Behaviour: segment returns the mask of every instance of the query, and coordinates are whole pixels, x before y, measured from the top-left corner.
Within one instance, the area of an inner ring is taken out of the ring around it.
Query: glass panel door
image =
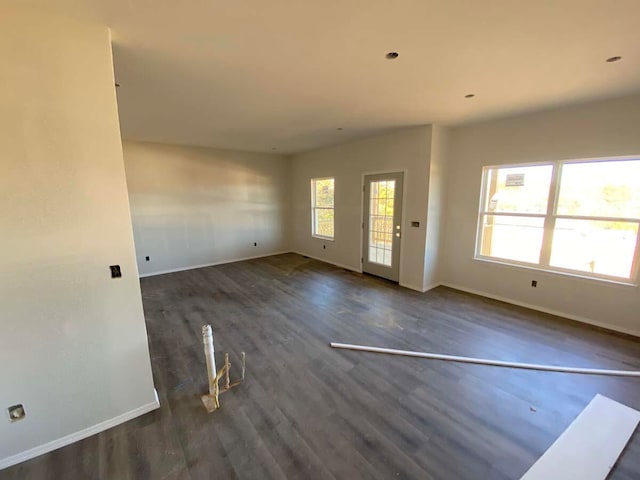
[[[395,186],[395,180],[384,180],[380,181],[371,182],[370,193],[369,226],[369,242],[368,261],[390,267],[392,266],[393,226]]]
[[[363,271],[395,281],[399,281],[399,271],[401,228],[401,218],[403,177],[403,173],[365,175],[363,215]]]

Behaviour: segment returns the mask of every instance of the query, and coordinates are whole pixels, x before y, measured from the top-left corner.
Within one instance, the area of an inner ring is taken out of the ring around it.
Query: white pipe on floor
[[[217,373],[214,350],[212,330],[210,325],[203,325],[202,330],[204,349],[208,374],[209,388],[209,393],[214,396],[215,392],[215,380]]]
[[[555,366],[535,364],[511,362],[486,359],[438,354],[423,352],[400,350],[385,348],[339,343],[333,342],[329,344],[332,348],[371,352],[414,357],[466,363],[497,366],[504,367],[570,373],[634,377],[640,377],[640,371],[595,369]]]

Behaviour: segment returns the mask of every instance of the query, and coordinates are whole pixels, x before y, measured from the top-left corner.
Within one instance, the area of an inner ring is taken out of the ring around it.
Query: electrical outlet
[[[22,404],[17,404],[19,405],[14,405],[9,407],[8,409],[9,417],[11,422],[15,422],[21,420],[25,417],[26,413]]]
[[[531,283],[531,287],[536,288],[537,288],[537,282],[536,280],[532,280]]]
[[[146,256],[145,259],[145,261],[150,261],[150,257],[148,256]]]
[[[121,269],[119,265],[113,265],[109,267],[111,272],[111,277],[114,278],[118,278],[122,277],[122,274]]]

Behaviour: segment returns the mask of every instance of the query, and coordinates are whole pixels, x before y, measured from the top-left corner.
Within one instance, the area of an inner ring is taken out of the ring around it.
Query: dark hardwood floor
[[[640,410],[640,379],[591,376],[508,369],[329,349],[328,342],[335,341],[527,362],[621,369],[640,369],[640,341],[556,317],[442,287],[421,295],[381,279],[350,272],[291,253],[267,258],[142,279],[142,286],[155,381],[162,405],[159,410],[75,444],[0,472],[0,479],[258,479],[281,478],[316,479],[519,479],[598,392]],[[247,376],[245,384],[221,396],[222,410],[207,415],[198,397],[208,390],[200,329],[205,322],[213,325],[218,365],[227,350],[237,366],[240,352],[247,352]],[[640,479],[640,434],[637,430],[609,478],[613,480]]]

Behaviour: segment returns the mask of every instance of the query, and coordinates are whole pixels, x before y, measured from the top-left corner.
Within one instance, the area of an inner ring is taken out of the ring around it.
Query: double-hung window
[[[537,164],[494,166],[484,168],[476,248],[476,259],[493,259],[500,262],[592,277],[629,282],[636,280],[639,260],[640,186],[640,158],[613,158],[609,159],[561,161]]]
[[[334,236],[334,178],[316,178],[311,180],[312,232],[312,236],[321,238],[333,240]]]

